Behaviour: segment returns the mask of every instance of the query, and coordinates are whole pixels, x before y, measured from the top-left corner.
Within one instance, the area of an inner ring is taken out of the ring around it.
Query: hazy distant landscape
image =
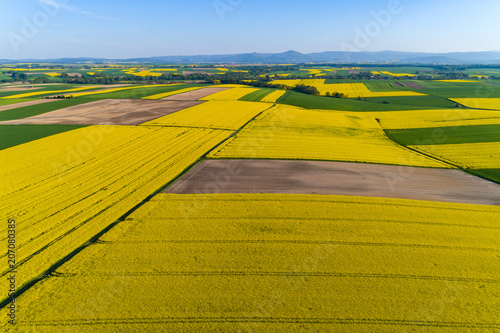
[[[490,52],[464,52],[442,53],[426,53],[387,51],[371,52],[349,52],[335,51],[305,54],[295,51],[289,51],[281,53],[254,53],[214,55],[170,56],[141,58],[119,59],[89,58],[71,58],[49,59],[24,59],[20,62],[26,62],[69,63],[82,63],[86,62],[93,63],[105,63],[109,62],[128,63],[134,62],[141,63],[168,63],[191,64],[201,63],[226,64],[230,63],[239,64],[262,64],[297,63],[390,63],[413,64],[500,64],[500,52],[488,51]],[[19,62],[19,60],[4,60],[0,59],[0,62],[11,63]]]

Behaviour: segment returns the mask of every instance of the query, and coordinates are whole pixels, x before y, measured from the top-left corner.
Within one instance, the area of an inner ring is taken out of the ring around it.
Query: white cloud
[[[100,16],[88,11],[83,10],[80,8],[73,6],[69,5],[67,2],[71,1],[69,0],[39,0],[39,2],[57,8],[69,11],[91,16],[92,17],[101,19],[112,20],[113,18],[108,17]]]
[[[77,7],[71,6],[66,3],[64,3],[68,1],[54,0],[39,0],[40,3],[42,3],[58,8],[70,11],[79,11],[79,9]]]

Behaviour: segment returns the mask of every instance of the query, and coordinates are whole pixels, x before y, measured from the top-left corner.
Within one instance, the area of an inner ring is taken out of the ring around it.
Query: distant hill
[[[305,54],[295,51],[288,51],[281,53],[253,53],[213,55],[171,56],[148,57],[144,58],[118,59],[90,58],[31,59],[13,60],[0,60],[0,62],[44,62],[53,63],[116,62],[157,63],[188,64],[198,63],[227,64],[271,64],[294,63],[381,63],[414,64],[500,64],[500,52],[495,51],[483,52],[426,53],[389,51],[367,52],[352,52],[330,51],[326,52]]]

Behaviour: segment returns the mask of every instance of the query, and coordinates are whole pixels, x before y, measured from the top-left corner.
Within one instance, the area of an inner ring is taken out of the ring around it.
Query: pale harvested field
[[[0,124],[55,124],[110,125],[137,125],[184,109],[202,103],[195,101],[167,101],[145,100],[111,99],[106,99],[70,107],[19,120],[0,122]]]
[[[174,95],[161,99],[164,100],[186,101],[195,101],[199,99],[213,94],[222,91],[227,90],[232,88],[203,88],[201,89],[187,92],[175,95]]]
[[[163,192],[168,193],[185,194],[208,193],[263,193],[339,195],[362,196],[409,199],[432,201],[492,205],[500,205],[500,185],[482,179],[457,170],[420,168],[369,164],[307,161],[264,160],[206,160],[196,166]]]
[[[57,100],[55,99],[38,99],[40,100],[35,100],[24,102],[0,106],[0,111],[3,111],[17,108],[34,105],[41,104],[49,102],[53,102]]]
[[[124,87],[133,86],[133,84],[111,84],[113,85],[96,86],[94,90],[83,91],[86,93],[93,93],[111,89],[115,88],[119,88]],[[75,94],[75,92],[69,92],[71,93],[59,94],[55,94],[57,95],[70,96]]]
[[[183,75],[196,74],[206,74],[210,75],[212,74],[205,71],[183,71],[182,73]]]
[[[6,87],[0,87],[0,91],[3,92],[19,91],[34,90],[43,88],[41,87],[16,87],[8,86]]]

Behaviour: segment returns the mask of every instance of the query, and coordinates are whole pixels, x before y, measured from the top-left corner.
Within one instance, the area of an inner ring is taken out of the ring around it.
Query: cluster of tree
[[[327,97],[340,98],[348,98],[348,95],[347,94],[336,92],[332,92],[334,93],[327,92],[326,95]]]
[[[300,84],[293,88],[293,90],[299,92],[312,95],[320,95],[320,94],[319,90],[316,88],[317,87]]]
[[[238,82],[241,84],[245,84],[260,88],[266,88],[264,87],[286,90],[292,90],[303,93],[313,95],[320,95],[319,91],[316,87],[302,84],[298,85],[293,88],[290,87],[285,85],[279,84],[270,84],[269,82],[261,81],[253,81],[251,82]]]
[[[66,99],[74,97],[71,95],[58,95],[56,96],[50,96],[44,97],[47,99]]]

